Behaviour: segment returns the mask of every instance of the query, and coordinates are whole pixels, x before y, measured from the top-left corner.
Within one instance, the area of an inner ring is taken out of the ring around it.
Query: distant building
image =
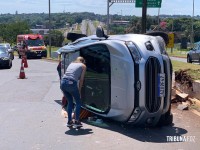
[[[112,21],[112,24],[125,25],[129,24],[130,21],[117,20],[113,20],[115,21]]]
[[[36,24],[36,29],[45,29],[47,27],[44,25],[40,25]]]
[[[35,34],[48,35],[49,33],[49,29],[29,29]]]

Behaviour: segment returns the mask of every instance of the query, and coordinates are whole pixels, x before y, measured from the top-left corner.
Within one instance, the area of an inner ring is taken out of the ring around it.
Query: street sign
[[[168,33],[169,43],[168,41],[167,48],[173,48],[174,46],[174,33]]]
[[[161,8],[161,6],[162,0],[147,0],[147,7],[150,8]],[[135,5],[135,7],[142,7],[143,3],[143,0],[136,0]]]

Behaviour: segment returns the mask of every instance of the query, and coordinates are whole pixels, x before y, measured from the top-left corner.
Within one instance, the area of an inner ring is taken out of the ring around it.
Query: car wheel
[[[199,59],[199,66],[200,64],[200,57]]]
[[[161,116],[157,124],[157,126],[160,126],[158,127],[163,126],[171,125],[173,122],[173,116],[171,112],[171,105],[169,109],[165,114],[164,114]]]
[[[7,69],[13,68],[12,67],[12,61],[8,64]]]
[[[191,57],[188,55],[187,56],[187,63],[192,63]]]
[[[12,60],[14,60],[14,54],[12,54]]]

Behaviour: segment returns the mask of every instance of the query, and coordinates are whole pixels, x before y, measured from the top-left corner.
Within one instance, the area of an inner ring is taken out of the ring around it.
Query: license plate
[[[41,54],[37,54],[37,56],[41,56]]]
[[[162,74],[158,74],[158,97],[165,97],[165,74],[161,73]]]

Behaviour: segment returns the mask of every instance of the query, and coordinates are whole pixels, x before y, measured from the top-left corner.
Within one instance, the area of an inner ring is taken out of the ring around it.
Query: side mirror
[[[17,51],[17,46],[14,46],[13,49],[15,51]]]
[[[11,53],[13,52],[13,49],[8,49],[8,52]]]
[[[102,27],[100,26],[99,25],[96,29],[96,36],[100,38],[104,37],[105,38],[106,38],[107,40],[108,36],[104,34],[104,31]]]

